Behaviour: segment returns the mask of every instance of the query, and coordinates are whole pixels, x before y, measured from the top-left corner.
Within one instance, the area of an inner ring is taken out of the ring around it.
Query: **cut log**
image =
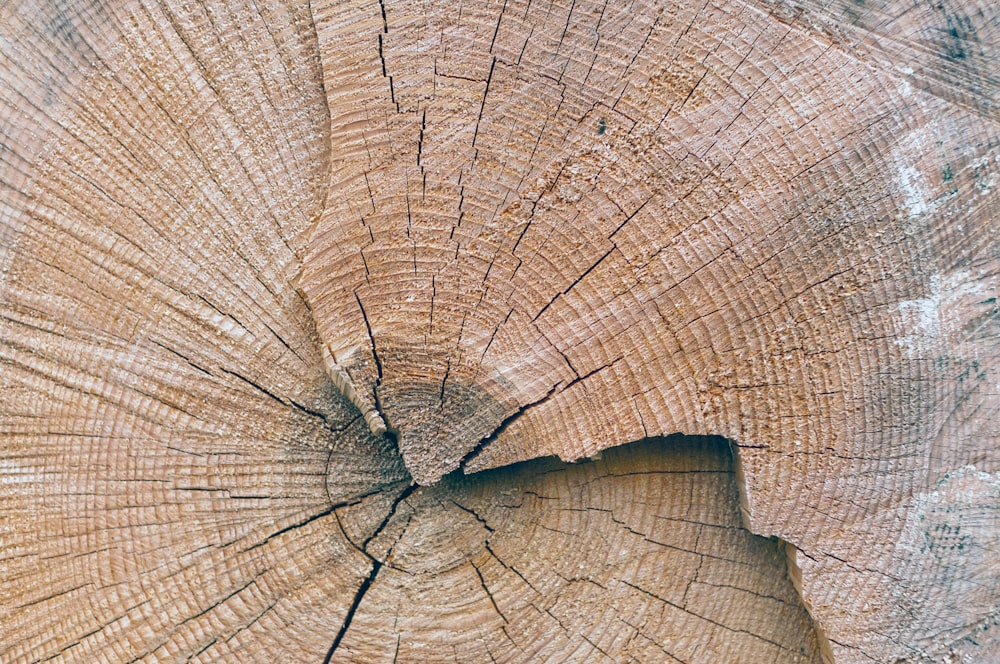
[[[984,0],[829,2],[771,0],[605,4],[574,0],[441,3],[381,2],[12,2],[0,10],[0,661],[818,661],[991,661],[1000,659],[1000,223],[1000,9]]]
[[[600,460],[570,467],[550,458],[464,478],[452,475],[434,487],[420,487],[398,502],[376,532],[350,526],[354,517],[340,517],[353,541],[377,561],[359,592],[351,618],[332,647],[330,661],[564,662],[569,661],[659,662],[820,662],[820,642],[785,570],[785,555],[779,543],[752,535],[742,527],[729,447],[723,440],[676,437],[611,449]]]

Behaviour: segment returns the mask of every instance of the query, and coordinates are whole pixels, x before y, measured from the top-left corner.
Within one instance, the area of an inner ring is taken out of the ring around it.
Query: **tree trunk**
[[[0,7],[0,661],[256,661],[987,662],[1000,660],[1000,187],[1000,9],[989,1],[711,0],[703,4],[513,0],[452,3],[228,0],[185,3],[15,0]]]

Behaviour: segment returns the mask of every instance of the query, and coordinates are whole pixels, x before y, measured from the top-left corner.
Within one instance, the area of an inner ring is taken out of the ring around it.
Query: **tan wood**
[[[660,661],[991,661],[1000,657],[1000,312],[997,301],[1000,266],[1000,9],[987,0],[787,2],[783,0],[608,3],[512,0],[501,2],[28,2],[0,5],[0,661],[131,661]],[[715,441],[682,438],[609,449],[678,432],[731,440],[735,466]]]
[[[451,476],[437,486],[419,488],[404,498],[367,549],[383,563],[364,593],[330,661],[665,662],[820,662],[820,642],[785,570],[784,554],[779,543],[752,535],[742,527],[729,447],[723,440],[675,437],[610,449],[601,460],[570,466],[550,458],[468,477]]]

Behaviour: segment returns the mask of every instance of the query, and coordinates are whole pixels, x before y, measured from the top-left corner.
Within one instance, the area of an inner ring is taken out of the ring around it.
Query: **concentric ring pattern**
[[[1000,13],[986,0],[628,2],[510,0],[457,3],[54,0],[0,6],[0,661],[497,661],[987,661],[1000,657],[1000,312],[997,301],[1000,266]]]

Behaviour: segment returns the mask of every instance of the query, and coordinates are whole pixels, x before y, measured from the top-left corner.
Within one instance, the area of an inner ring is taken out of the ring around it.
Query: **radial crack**
[[[334,640],[332,645],[325,658],[323,664],[329,664],[329,663],[344,637],[365,595],[369,590],[382,566],[381,562],[374,560],[372,567],[368,575],[363,581],[356,594],[341,626]]]
[[[462,459],[459,466],[464,472],[467,472],[467,464],[473,460],[490,444],[500,436],[507,427],[529,410],[546,402],[555,394],[561,383],[556,383],[544,396],[537,400],[522,406],[515,412],[503,420],[489,435],[485,437],[469,452]]]
[[[477,565],[470,561],[470,564],[474,570],[480,582],[481,587],[486,594],[496,613],[500,616],[504,623],[510,623],[504,614],[499,608],[494,598],[492,593],[487,586],[481,571]]]
[[[412,484],[403,490],[393,503],[386,516],[370,536],[365,539],[361,546],[354,546],[371,561],[372,567],[356,592],[342,624],[322,664],[328,664],[343,640],[365,596],[373,584],[385,562],[371,555],[368,551],[368,546],[386,527],[395,515],[399,505],[409,497],[418,486]]]
[[[361,313],[369,339],[373,358],[376,367],[377,377],[372,392],[375,411],[370,413],[365,413],[366,419],[372,432],[377,435],[386,435],[394,441],[398,440],[398,433],[389,423],[381,403],[378,390],[383,380],[383,367],[377,351],[373,331],[363,304],[359,296],[355,291],[355,297]]]

